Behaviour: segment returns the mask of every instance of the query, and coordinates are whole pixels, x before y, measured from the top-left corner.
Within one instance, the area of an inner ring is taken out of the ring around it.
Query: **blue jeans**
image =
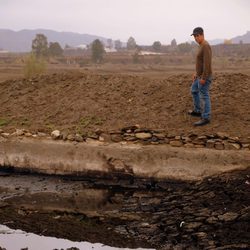
[[[209,89],[212,81],[212,78],[211,77],[207,79],[204,85],[200,84],[200,78],[196,78],[193,83],[191,87],[191,92],[193,99],[194,106],[194,110],[195,112],[199,112],[203,115],[200,116],[204,119],[210,119],[211,111],[211,105],[209,93]]]

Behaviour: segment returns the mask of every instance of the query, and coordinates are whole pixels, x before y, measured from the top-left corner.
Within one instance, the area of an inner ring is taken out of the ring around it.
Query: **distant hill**
[[[235,43],[240,43],[241,40],[243,43],[250,43],[250,31],[247,31],[247,33],[241,36],[239,36],[232,38],[232,42]]]
[[[0,29],[0,49],[7,50],[13,52],[27,52],[31,51],[31,47],[32,41],[35,38],[36,34],[40,33],[44,34],[47,38],[49,42],[59,42],[63,49],[66,44],[70,46],[76,46],[84,44],[88,44],[96,39],[100,39],[101,41],[106,42],[107,38],[86,34],[82,34],[70,32],[59,32],[51,30],[42,29],[28,30],[15,31],[4,29]]]

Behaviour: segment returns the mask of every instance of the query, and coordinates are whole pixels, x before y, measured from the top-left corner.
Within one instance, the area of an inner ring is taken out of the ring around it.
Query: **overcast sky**
[[[178,43],[192,39],[190,36],[194,27],[200,26],[204,28],[207,40],[219,38],[225,38],[229,39],[235,36],[245,34],[250,28],[250,0],[147,0],[0,0],[0,28],[16,30],[44,28],[59,31],[69,31],[103,36],[109,38],[127,41],[130,36],[133,36],[138,44],[151,44],[158,39],[163,44],[168,44],[174,37]]]

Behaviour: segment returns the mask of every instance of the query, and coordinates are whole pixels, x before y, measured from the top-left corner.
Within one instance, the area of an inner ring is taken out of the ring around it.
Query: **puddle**
[[[80,250],[119,250],[124,249],[128,250],[131,248],[117,248],[104,245],[100,243],[93,244],[88,242],[75,242],[68,240],[51,237],[40,236],[32,233],[27,233],[23,231],[19,230],[13,230],[4,225],[0,225],[0,247],[4,248],[7,250],[19,250],[23,248],[27,248],[30,250],[48,250],[59,249],[76,248]],[[143,248],[137,248],[137,250],[143,250]]]

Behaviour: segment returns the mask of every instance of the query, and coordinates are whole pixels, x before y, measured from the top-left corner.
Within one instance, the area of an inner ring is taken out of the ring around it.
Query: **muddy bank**
[[[29,232],[45,235],[61,237],[79,241],[100,242],[113,246],[124,247],[152,247],[158,249],[201,249],[249,249],[250,245],[249,235],[250,193],[250,168],[246,170],[228,173],[206,178],[202,181],[194,181],[190,182],[168,180],[156,182],[148,180],[135,180],[134,184],[117,179],[113,180],[113,184],[104,180],[89,178],[73,179],[68,176],[62,177],[35,175],[23,175],[12,173],[1,172],[0,181],[0,223],[7,225],[12,228],[19,228]]]

